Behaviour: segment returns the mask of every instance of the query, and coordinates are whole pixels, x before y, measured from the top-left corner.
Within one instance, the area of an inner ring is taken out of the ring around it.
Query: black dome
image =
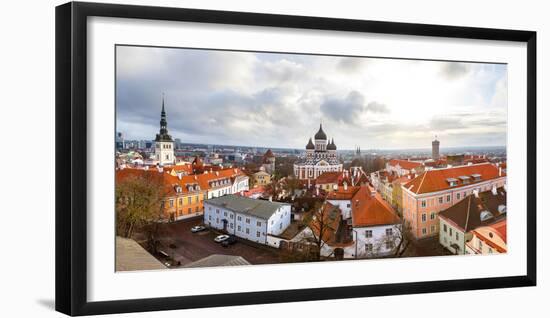
[[[308,144],[306,145],[306,149],[315,149],[315,147],[313,143],[312,144],[312,140],[310,137]]]
[[[323,130],[322,128],[322,124],[320,124],[320,127],[318,132],[314,135],[315,140],[327,140],[327,136]]]
[[[335,144],[333,138],[332,140],[327,146],[327,150],[336,150],[337,148]]]

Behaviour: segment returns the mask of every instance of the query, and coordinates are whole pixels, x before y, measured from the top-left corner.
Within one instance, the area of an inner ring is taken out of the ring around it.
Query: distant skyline
[[[339,149],[403,149],[429,148],[436,134],[443,147],[506,146],[507,100],[507,66],[502,64],[488,64],[287,54],[117,46],[117,130],[123,133],[126,139],[152,140],[158,131],[162,98],[164,92],[169,134],[185,143],[195,143],[302,149],[318,129],[321,121],[328,138],[333,138]]]

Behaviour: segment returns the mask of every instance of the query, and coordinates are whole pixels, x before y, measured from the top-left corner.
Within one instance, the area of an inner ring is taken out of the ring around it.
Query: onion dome
[[[311,150],[315,149],[315,147],[313,143],[311,138],[310,137],[308,144],[307,143],[306,148],[307,150]]]
[[[314,135],[315,140],[327,140],[327,136],[323,130],[322,128],[322,124],[320,124],[320,127],[318,132]]]
[[[330,143],[329,141],[329,144],[328,144],[326,149],[329,150],[336,150],[337,148],[335,144],[333,138]]]

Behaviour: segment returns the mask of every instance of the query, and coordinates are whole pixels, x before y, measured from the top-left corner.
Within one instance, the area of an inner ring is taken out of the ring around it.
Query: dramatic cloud
[[[117,131],[123,132],[128,139],[152,139],[158,131],[161,102],[164,93],[170,135],[185,142],[296,148],[303,148],[309,137],[315,133],[321,120],[328,136],[335,138],[339,149],[368,148],[408,148],[429,147],[432,138],[436,133],[444,146],[481,145],[504,145],[506,141],[507,77],[506,65],[326,56],[319,56],[189,49],[174,49],[119,46],[117,50]]]
[[[372,101],[374,102],[371,102],[367,105],[366,110],[375,113],[389,113],[390,111],[390,110],[387,105],[378,102]]]

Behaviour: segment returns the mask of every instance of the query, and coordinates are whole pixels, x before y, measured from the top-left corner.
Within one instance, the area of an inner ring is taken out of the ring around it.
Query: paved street
[[[218,234],[209,230],[197,233],[191,233],[190,229],[194,226],[201,224],[203,218],[196,218],[191,220],[184,220],[177,222],[161,225],[160,233],[161,249],[168,254],[176,261],[180,261],[182,265],[193,262],[213,254],[220,254],[241,256],[252,264],[262,264],[279,263],[278,250],[269,247],[238,239],[237,243],[226,248],[213,241]],[[175,249],[170,247],[171,244],[175,245]]]

